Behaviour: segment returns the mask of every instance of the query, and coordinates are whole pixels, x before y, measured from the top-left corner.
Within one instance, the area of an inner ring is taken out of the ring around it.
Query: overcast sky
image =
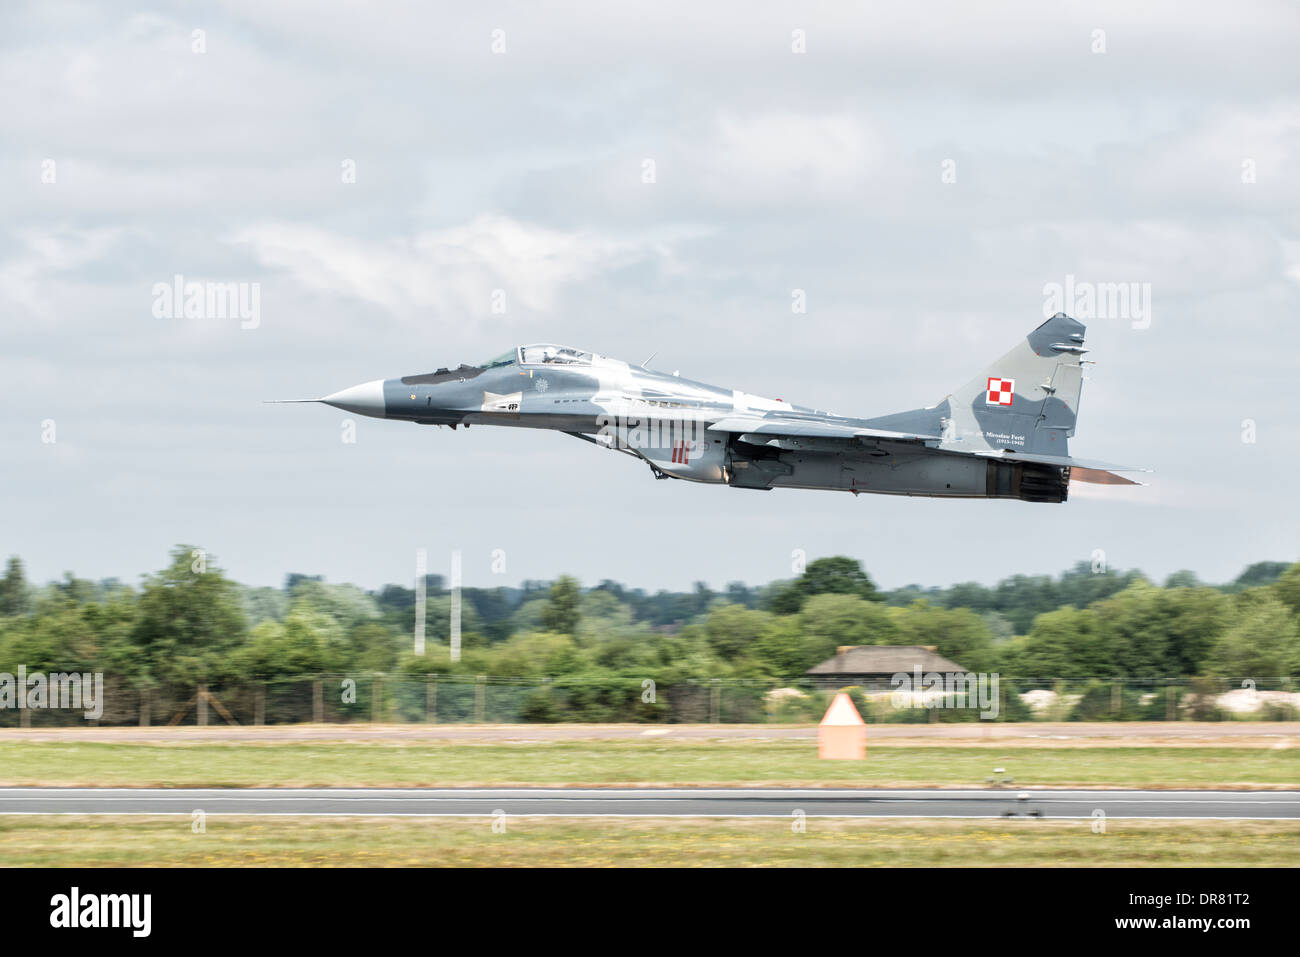
[[[886,587],[1058,572],[1102,549],[1110,566],[1227,580],[1253,560],[1297,558],[1300,384],[1300,14],[1294,4],[1098,3],[878,3],[411,4],[286,2],[79,4],[5,4],[0,17],[0,300],[5,503],[0,551],[22,555],[32,578],[137,576],[162,566],[173,543],[201,544],[239,581],[278,585],[289,570],[370,586],[411,579],[419,546],[436,573],[461,549],[466,584],[487,586],[566,573],[657,588],[789,577],[793,552],[854,555]],[[1074,455],[1154,468],[1148,489],[1074,489],[1066,505],[915,499],[790,490],[760,492],[654,480],[645,466],[557,434],[483,428],[455,431],[357,418],[355,444],[342,442],[344,413],[324,406],[261,404],[493,356],[521,342],[559,341],[691,377],[846,414],[874,415],[931,404],[970,378],[1044,319],[1046,284],[1149,283],[1150,316],[1086,319],[1093,366],[1084,387]],[[228,318],[158,318],[154,285],[185,281],[258,283],[258,325]],[[806,291],[807,313],[792,312],[794,289]]]

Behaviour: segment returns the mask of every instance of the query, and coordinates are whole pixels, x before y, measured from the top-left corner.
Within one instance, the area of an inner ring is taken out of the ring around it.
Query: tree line
[[[878,589],[858,560],[841,556],[814,559],[794,578],[757,587],[736,583],[717,593],[700,582],[691,591],[650,593],[608,581],[584,589],[570,576],[508,588],[462,588],[462,657],[452,663],[448,650],[451,597],[437,575],[426,581],[427,653],[414,655],[415,589],[393,584],[371,591],[301,573],[289,574],[280,588],[240,585],[198,547],[180,545],[166,566],[134,587],[115,580],[91,581],[71,575],[39,587],[28,582],[20,558],[10,558],[0,588],[0,671],[103,672],[120,695],[152,692],[172,702],[184,701],[199,687],[288,680],[313,675],[372,674],[470,676],[536,680],[556,689],[606,689],[592,694],[636,705],[635,692],[648,677],[660,688],[707,680],[808,688],[804,672],[846,645],[901,644],[930,646],[967,670],[994,672],[1038,686],[1092,679],[1124,681],[1134,686],[1207,678],[1257,681],[1259,687],[1285,687],[1300,674],[1300,563],[1258,562],[1229,584],[1208,585],[1181,571],[1158,585],[1137,571],[1094,570],[1086,562],[1058,576],[1013,576],[991,587],[973,583],[937,588]],[[565,717],[550,710],[540,698],[532,716]]]

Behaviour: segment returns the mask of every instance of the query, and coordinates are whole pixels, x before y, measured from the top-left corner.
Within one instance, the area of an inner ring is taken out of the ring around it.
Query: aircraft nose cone
[[[384,417],[386,413],[386,406],[384,398],[383,380],[375,380],[342,390],[327,396],[320,400],[326,404],[354,413],[378,417]]]

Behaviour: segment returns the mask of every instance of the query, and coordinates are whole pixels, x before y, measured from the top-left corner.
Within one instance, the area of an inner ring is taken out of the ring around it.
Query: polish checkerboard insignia
[[[987,384],[986,405],[1011,406],[1013,402],[1015,383],[1014,379],[1004,379],[997,377],[988,377]]]

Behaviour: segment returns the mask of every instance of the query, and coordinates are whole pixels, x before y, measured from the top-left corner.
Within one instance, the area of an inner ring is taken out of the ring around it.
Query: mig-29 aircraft
[[[483,363],[361,384],[318,399],[279,401],[324,403],[353,413],[426,425],[495,425],[555,430],[635,457],[647,463],[655,476],[752,489],[793,488],[956,498],[1008,498],[1036,502],[1065,502],[1070,481],[1125,485],[1141,484],[1116,473],[1147,470],[1072,458],[1066,444],[1075,432],[1082,382],[1085,325],[1058,313],[951,395],[931,406],[870,418],[851,418],[682,378],[592,353],[559,345],[524,345]]]

